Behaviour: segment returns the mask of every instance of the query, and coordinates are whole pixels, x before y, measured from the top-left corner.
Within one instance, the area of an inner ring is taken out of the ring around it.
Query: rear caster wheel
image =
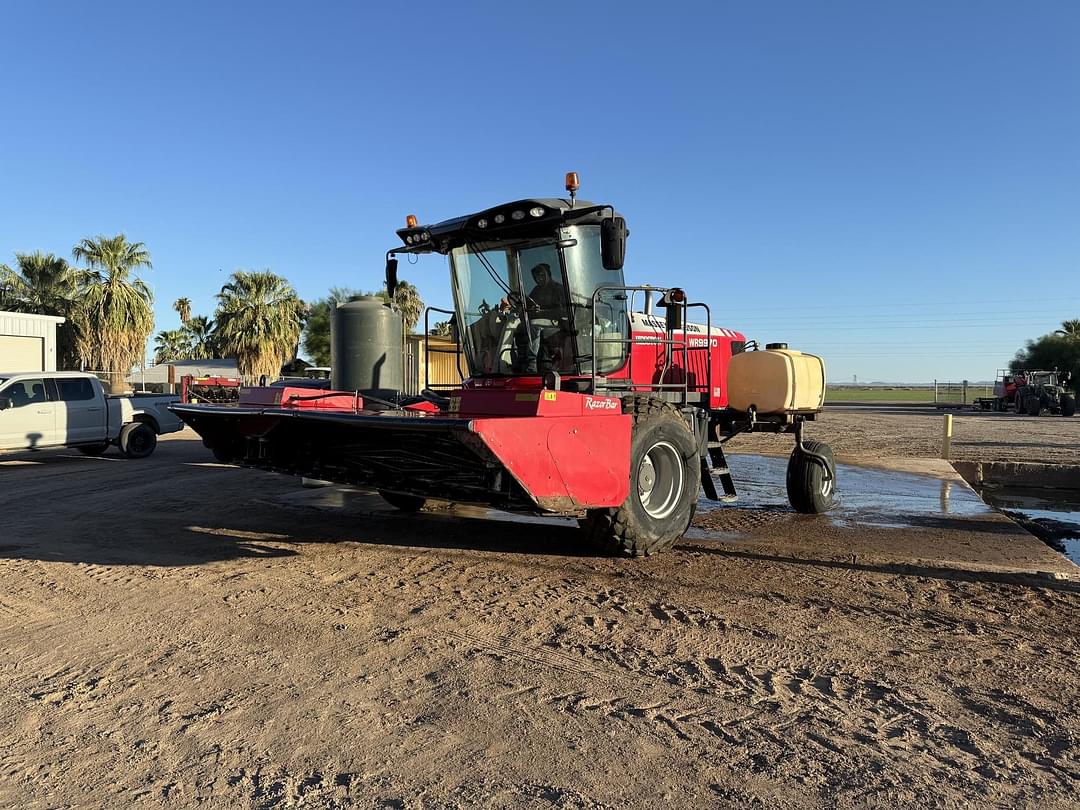
[[[829,510],[833,505],[834,501],[836,474],[832,451],[827,444],[811,440],[802,443],[806,449],[824,458],[826,466],[808,456],[796,449],[791,455],[787,468],[786,485],[789,502],[796,511],[806,514],[820,514]]]

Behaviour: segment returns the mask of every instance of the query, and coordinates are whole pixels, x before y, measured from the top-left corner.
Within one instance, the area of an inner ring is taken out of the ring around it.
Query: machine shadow
[[[412,515],[390,512],[351,513],[344,515],[306,510],[263,508],[241,518],[234,511],[226,516],[205,513],[189,515],[179,522],[168,520],[167,516],[148,517],[134,525],[105,524],[93,535],[48,531],[15,537],[0,535],[0,558],[102,565],[168,567],[191,566],[248,558],[263,559],[303,555],[305,546],[340,545],[486,552],[494,554],[581,557],[595,556],[576,527],[434,513]]]

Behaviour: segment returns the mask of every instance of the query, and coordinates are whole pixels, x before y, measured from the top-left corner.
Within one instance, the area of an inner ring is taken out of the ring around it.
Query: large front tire
[[[633,416],[631,446],[629,494],[619,507],[591,510],[581,524],[591,544],[603,553],[633,556],[646,556],[668,549],[688,528],[697,500],[701,471],[696,439],[679,412],[667,402],[645,396],[633,396],[623,399],[623,411]]]
[[[1026,412],[1028,416],[1039,416],[1042,409],[1042,404],[1038,396],[1030,396],[1026,398],[1024,403]]]
[[[157,435],[151,426],[141,422],[134,422],[126,425],[122,428],[119,438],[119,446],[122,453],[127,459],[139,459],[147,457],[154,452],[157,442]]]
[[[1075,397],[1069,394],[1062,394],[1060,398],[1060,403],[1061,413],[1063,416],[1070,417],[1074,415],[1076,411],[1076,401]]]
[[[806,514],[820,514],[829,510],[834,502],[836,474],[832,451],[828,444],[811,440],[802,443],[806,449],[826,459],[829,475],[821,464],[795,449],[789,459],[786,477],[786,485],[789,502],[796,511]]]

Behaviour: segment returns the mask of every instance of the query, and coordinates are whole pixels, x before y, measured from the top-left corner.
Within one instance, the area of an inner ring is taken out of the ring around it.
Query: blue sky
[[[1080,313],[1080,3],[1062,2],[583,3],[563,6],[501,3],[83,3],[34,2],[5,5],[0,62],[0,262],[36,248],[65,255],[82,236],[123,232],[151,249],[158,330],[178,325],[170,302],[185,294],[206,315],[230,271],[269,268],[287,277],[305,299],[319,298],[332,286],[379,287],[383,256],[408,212],[433,222],[524,196],[560,196],[564,171],[580,172],[583,198],[618,204],[631,226],[626,272],[632,282],[681,285],[713,307],[714,323],[823,354],[836,381],[989,378],[1025,341]],[[431,305],[449,304],[443,260],[431,256],[401,270]]]

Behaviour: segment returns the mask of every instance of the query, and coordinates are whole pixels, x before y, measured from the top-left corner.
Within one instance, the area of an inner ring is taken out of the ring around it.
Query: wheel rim
[[[680,503],[684,485],[684,467],[683,460],[678,450],[671,444],[665,441],[656,443],[643,457],[638,469],[637,480],[639,500],[646,513],[655,519],[664,519],[674,512]]]
[[[822,496],[826,498],[830,497],[833,491],[835,479],[835,474],[830,468],[828,476],[823,476],[823,478],[820,491]]]
[[[148,439],[144,431],[138,430],[133,433],[131,440],[131,444],[133,452],[140,453],[145,451],[149,444]]]

